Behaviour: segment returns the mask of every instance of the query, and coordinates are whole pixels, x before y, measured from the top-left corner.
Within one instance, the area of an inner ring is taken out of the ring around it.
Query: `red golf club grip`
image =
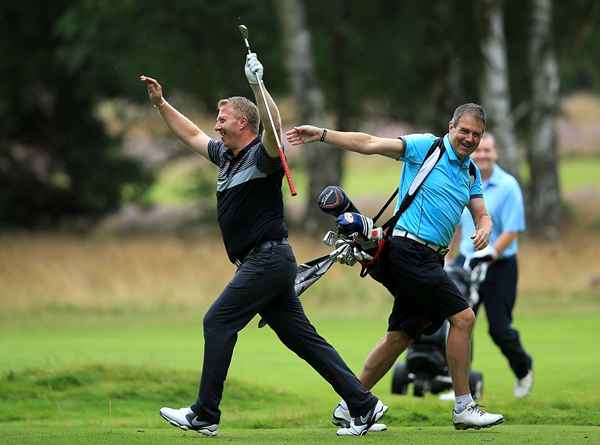
[[[278,145],[278,151],[281,162],[281,165],[284,171],[290,191],[292,196],[296,196],[297,192],[296,187],[291,175],[286,159],[285,154],[282,148]]]

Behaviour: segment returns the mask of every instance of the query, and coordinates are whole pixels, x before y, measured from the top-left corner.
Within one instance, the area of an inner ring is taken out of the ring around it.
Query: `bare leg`
[[[412,339],[402,332],[398,331],[392,331],[387,333],[377,344],[369,354],[359,378],[365,389],[370,390],[388,371],[392,366],[398,357],[413,341]]]
[[[468,308],[450,317],[450,327],[447,340],[447,358],[454,389],[456,396],[466,395],[470,393],[469,385],[470,353],[471,335],[475,320],[475,316],[471,308]]]

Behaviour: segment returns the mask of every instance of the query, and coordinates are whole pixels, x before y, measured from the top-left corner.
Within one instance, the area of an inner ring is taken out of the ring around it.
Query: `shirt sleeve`
[[[263,144],[261,142],[257,148],[255,154],[256,158],[256,164],[259,170],[268,175],[273,173],[282,169],[280,157],[273,158],[268,154]]]
[[[507,182],[506,187],[506,194],[503,200],[500,216],[502,223],[503,231],[518,232],[526,230],[524,203],[523,196],[519,185],[515,178],[511,178],[511,181]]]
[[[212,139],[210,139],[208,145],[208,155],[211,162],[220,167],[223,162],[225,149],[223,142]]]
[[[424,159],[433,142],[437,138],[432,134],[427,133],[423,134],[413,134],[402,136],[401,138],[404,142],[404,154],[398,158],[404,162],[417,163],[421,163]]]
[[[473,178],[470,174],[470,180],[469,199],[480,198],[484,197],[483,196],[482,183],[480,170],[474,162],[470,161],[471,165],[475,166],[475,175]]]

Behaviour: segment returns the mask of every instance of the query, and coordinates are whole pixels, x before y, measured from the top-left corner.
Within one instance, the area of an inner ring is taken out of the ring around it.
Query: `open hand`
[[[160,106],[164,101],[162,91],[162,87],[159,82],[155,79],[144,75],[141,75],[139,79],[144,82],[147,88],[148,95],[151,102],[154,106]]]
[[[486,228],[478,228],[475,232],[471,237],[475,250],[480,250],[487,247],[490,235],[490,231]]]
[[[291,145],[299,145],[317,141],[320,139],[323,129],[321,128],[309,125],[305,125],[301,126],[295,127],[286,132],[286,137],[288,141]]]

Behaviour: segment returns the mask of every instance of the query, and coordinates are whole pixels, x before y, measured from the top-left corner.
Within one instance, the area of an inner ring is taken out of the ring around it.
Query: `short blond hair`
[[[241,116],[246,118],[250,128],[254,133],[258,134],[260,121],[259,118],[258,107],[251,101],[245,97],[237,96],[226,98],[219,100],[217,107],[218,110],[223,106],[229,104]]]

